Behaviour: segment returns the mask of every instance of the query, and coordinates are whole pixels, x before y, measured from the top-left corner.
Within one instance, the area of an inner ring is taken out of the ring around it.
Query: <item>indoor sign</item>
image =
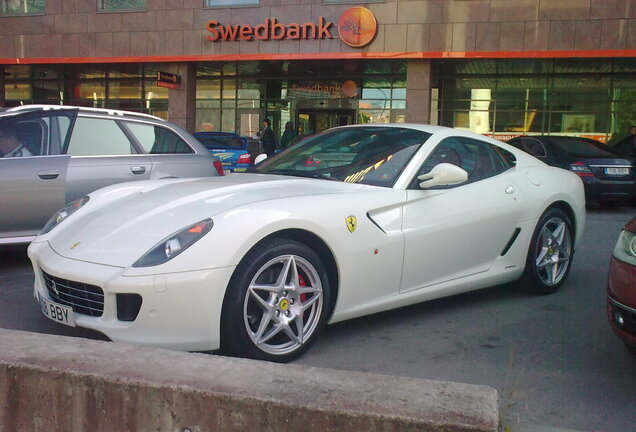
[[[332,32],[333,23],[320,16],[317,23],[309,22],[301,24],[297,23],[282,24],[275,18],[268,18],[262,23],[255,26],[243,24],[239,25],[225,25],[215,20],[210,20],[206,27],[210,34],[206,35],[206,39],[213,42],[230,41],[277,40],[328,39],[334,39]],[[377,32],[377,21],[372,12],[363,7],[353,7],[346,10],[339,19],[337,27],[341,40],[352,47],[363,47],[372,41]]]

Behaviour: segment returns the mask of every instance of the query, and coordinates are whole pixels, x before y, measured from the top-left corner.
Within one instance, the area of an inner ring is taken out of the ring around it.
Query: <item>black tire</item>
[[[317,254],[304,244],[290,239],[274,238],[265,241],[252,249],[236,268],[225,295],[221,323],[221,349],[228,355],[278,362],[292,361],[302,355],[315,341],[324,326],[331,303],[330,288],[325,265]]]
[[[530,243],[524,272],[519,282],[522,289],[533,294],[547,294],[554,293],[563,283],[569,273],[574,252],[573,245],[574,234],[572,222],[565,212],[557,208],[550,208],[542,215],[537,224]]]

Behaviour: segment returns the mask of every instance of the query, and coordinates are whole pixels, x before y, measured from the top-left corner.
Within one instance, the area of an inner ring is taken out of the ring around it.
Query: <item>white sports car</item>
[[[547,165],[524,152],[484,136],[442,127],[403,124],[399,125],[361,125],[336,128],[306,140],[256,166],[253,173],[195,179],[169,179],[119,184],[96,191],[58,212],[28,249],[35,271],[35,294],[45,316],[61,323],[98,330],[113,340],[185,350],[212,350],[220,348],[227,354],[284,362],[298,357],[314,342],[325,322],[331,323],[431,299],[518,280],[527,289],[539,293],[553,292],[564,282],[585,224],[585,202],[582,181],[573,173]]]

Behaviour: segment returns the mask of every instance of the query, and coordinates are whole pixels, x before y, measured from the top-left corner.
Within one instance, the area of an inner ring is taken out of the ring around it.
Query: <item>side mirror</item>
[[[455,165],[447,163],[440,163],[434,167],[429,173],[418,176],[418,179],[421,180],[420,188],[425,189],[435,186],[444,185],[453,185],[462,183],[467,181],[468,173],[463,169]]]
[[[267,160],[267,155],[264,153],[260,153],[262,154],[257,155],[254,161],[254,165],[256,165],[265,160],[266,158]]]

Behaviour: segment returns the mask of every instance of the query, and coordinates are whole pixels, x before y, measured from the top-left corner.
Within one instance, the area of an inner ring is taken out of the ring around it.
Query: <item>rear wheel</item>
[[[569,272],[573,255],[573,230],[572,223],[567,215],[561,209],[553,208],[547,210],[540,218],[532,238],[528,252],[525,270],[520,281],[521,285],[526,291],[539,294],[547,294],[555,292],[565,280]]]
[[[329,284],[324,264],[318,255],[304,244],[288,239],[271,239],[258,246],[248,253],[236,270],[231,282],[224,302],[222,324],[222,348],[230,355],[280,362],[290,361],[302,355],[315,341],[325,322],[330,299]]]

